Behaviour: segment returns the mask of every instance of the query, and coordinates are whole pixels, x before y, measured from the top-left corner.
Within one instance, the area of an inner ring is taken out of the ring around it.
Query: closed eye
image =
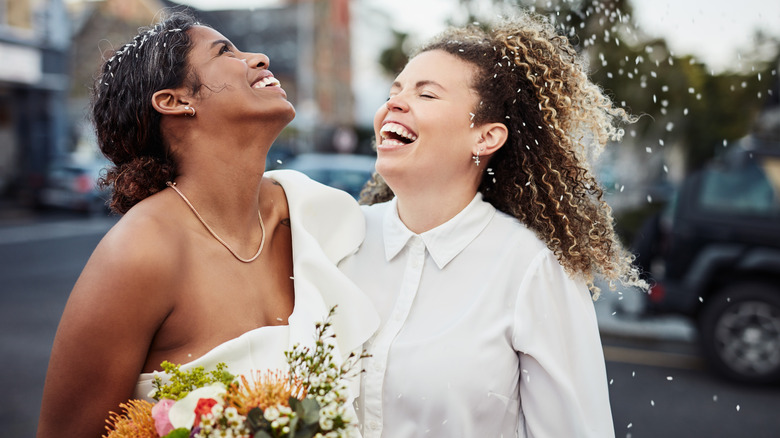
[[[218,54],[221,55],[225,54],[226,53],[233,53],[232,47],[231,46],[227,44],[223,44],[220,48]]]

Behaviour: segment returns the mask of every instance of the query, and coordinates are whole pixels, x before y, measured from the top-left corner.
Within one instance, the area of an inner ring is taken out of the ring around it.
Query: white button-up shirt
[[[366,346],[371,357],[365,360],[358,410],[365,438],[386,437],[532,437],[561,438],[614,436],[603,355],[592,299],[584,282],[570,278],[545,244],[517,220],[497,210],[479,195],[454,218],[436,228],[418,235],[408,230],[398,217],[395,201],[363,208],[367,221],[367,238],[358,252],[339,266],[371,297],[381,319],[381,327]]]

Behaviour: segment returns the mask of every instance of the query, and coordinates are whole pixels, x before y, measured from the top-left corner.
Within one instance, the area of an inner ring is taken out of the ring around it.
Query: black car
[[[674,312],[691,316],[697,323],[703,352],[714,370],[731,379],[751,383],[780,382],[780,151],[740,150],[688,177],[664,212],[653,219],[641,234],[643,242],[635,246],[640,264],[649,270],[654,284],[649,295],[649,308],[656,313]]]

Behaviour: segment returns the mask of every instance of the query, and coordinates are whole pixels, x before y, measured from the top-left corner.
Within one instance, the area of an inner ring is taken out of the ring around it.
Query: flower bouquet
[[[249,376],[232,376],[224,363],[217,364],[216,370],[207,372],[200,366],[185,372],[169,362],[163,362],[162,367],[169,377],[167,384],[159,377],[154,377],[154,389],[150,395],[157,403],[152,403],[142,400],[131,400],[120,405],[122,412],[109,414],[106,438],[189,438],[224,437],[277,438],[348,437],[355,434],[357,423],[347,400],[347,380],[353,376],[352,369],[364,355],[352,353],[342,364],[333,362],[333,344],[327,341],[335,336],[329,332],[334,307],[324,322],[316,324],[314,350],[298,345],[285,352],[290,372],[275,370],[258,371]]]

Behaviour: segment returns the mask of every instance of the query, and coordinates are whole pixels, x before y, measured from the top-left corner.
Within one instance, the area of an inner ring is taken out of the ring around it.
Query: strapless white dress
[[[214,369],[217,363],[225,362],[233,375],[246,375],[252,372],[287,368],[284,352],[297,343],[314,346],[314,324],[324,320],[332,306],[339,305],[332,320],[336,343],[335,356],[343,358],[351,352],[359,349],[378,327],[379,318],[371,303],[361,290],[337,268],[337,263],[345,257],[354,253],[362,242],[365,234],[365,224],[362,212],[353,199],[347,194],[315,182],[299,172],[289,170],[267,171],[266,176],[280,183],[285,191],[289,207],[292,233],[294,285],[295,294],[293,311],[288,320],[288,325],[260,327],[215,347],[204,355],[180,366],[183,371],[201,365],[208,371]],[[155,373],[141,373],[135,391],[135,398],[150,400],[149,395]],[[359,393],[359,379],[355,379],[350,388],[354,397]]]

